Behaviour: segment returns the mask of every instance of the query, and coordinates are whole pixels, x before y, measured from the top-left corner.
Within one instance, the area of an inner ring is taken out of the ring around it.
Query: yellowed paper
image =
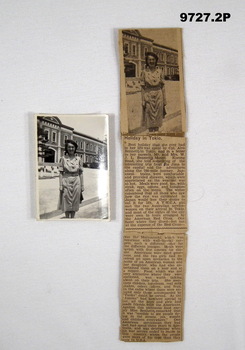
[[[121,130],[122,134],[146,134],[152,131],[162,133],[180,133],[186,131],[185,112],[183,71],[182,54],[182,32],[180,28],[166,28],[164,29],[125,29],[119,31],[120,76],[121,84]],[[149,54],[152,53],[156,58],[154,69],[149,68]]]
[[[186,209],[186,140],[182,137],[172,137],[147,135],[145,136],[123,136],[124,162],[124,219],[126,231],[137,230],[145,231],[149,232],[153,231],[176,232],[185,232],[187,228]]]
[[[182,326],[183,312],[184,284],[184,280],[186,248],[186,234],[161,234],[153,236],[140,232],[136,232],[130,234],[124,233],[123,267],[122,278],[121,326],[121,340],[131,342],[159,342],[164,341],[169,342],[182,340],[183,336]]]
[[[119,31],[120,69],[121,77],[121,129],[124,159],[124,234],[121,305],[121,340],[129,342],[167,342],[183,340],[183,317],[186,244],[187,216],[186,212],[187,192],[186,157],[186,140],[184,136],[186,129],[185,108],[183,87],[182,48],[181,29],[175,28],[169,29],[127,29]]]

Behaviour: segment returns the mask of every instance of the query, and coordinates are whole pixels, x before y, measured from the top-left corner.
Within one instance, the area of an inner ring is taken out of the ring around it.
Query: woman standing
[[[162,121],[166,114],[165,108],[166,104],[165,92],[164,85],[164,75],[161,69],[157,65],[158,57],[155,53],[151,52],[147,52],[145,59],[146,65],[146,69],[142,71],[141,78],[142,94],[143,116],[144,122],[150,133],[151,132],[158,131],[162,125]]]
[[[80,199],[82,196],[82,192],[84,191],[83,176],[82,159],[76,155],[77,144],[72,140],[67,140],[65,146],[65,156],[61,157],[59,166],[60,174],[59,178],[60,194],[61,194],[60,199],[60,207],[65,214],[66,218],[75,218],[75,212],[79,210],[80,203]]]

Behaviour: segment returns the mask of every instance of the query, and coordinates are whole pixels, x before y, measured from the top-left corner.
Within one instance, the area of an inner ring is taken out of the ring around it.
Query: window
[[[91,143],[90,145],[90,150],[92,150],[93,149],[93,145]]]
[[[57,136],[56,132],[52,132],[52,142],[56,143],[56,134]]]
[[[125,66],[125,76],[128,77],[136,77],[136,64],[132,62],[128,63],[126,63]]]
[[[86,150],[89,150],[89,143],[86,143]]]
[[[135,57],[136,55],[136,46],[134,43],[132,46],[132,53]]]
[[[81,141],[80,144],[80,148],[83,149],[83,141]]]
[[[68,140],[68,136],[66,135],[64,135],[64,143]]]
[[[47,140],[47,142],[50,138],[50,134],[49,129],[44,129],[45,140]]]
[[[129,47],[128,43],[125,43],[124,46],[124,54],[127,55],[129,54]]]

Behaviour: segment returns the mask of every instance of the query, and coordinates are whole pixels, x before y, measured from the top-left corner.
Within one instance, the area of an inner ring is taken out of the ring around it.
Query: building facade
[[[125,72],[126,80],[134,80],[140,77],[141,73],[145,66],[145,56],[146,52],[154,52],[158,57],[158,65],[162,70],[164,74],[166,79],[175,80],[179,80],[178,52],[176,49],[170,48],[159,44],[155,42],[151,39],[145,37],[141,35],[139,30],[123,30],[122,33],[124,61]]]
[[[82,159],[84,166],[89,166],[99,165],[103,164],[106,168],[107,160],[107,143],[87,135],[81,133],[68,126],[63,124],[58,117],[54,116],[53,117],[37,116],[38,130],[38,166],[47,165],[58,165],[60,158],[64,155],[65,149],[65,144],[66,140],[70,139],[76,142],[78,147],[76,152]]]

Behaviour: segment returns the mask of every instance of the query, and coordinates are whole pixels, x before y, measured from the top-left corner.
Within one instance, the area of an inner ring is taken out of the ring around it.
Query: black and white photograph
[[[108,115],[57,115],[39,114],[35,115],[36,133],[36,153],[37,165],[36,169],[37,199],[37,219],[41,220],[48,219],[65,219],[69,220],[74,219],[86,219],[109,220],[109,196],[108,131]]]
[[[182,54],[181,30],[176,28],[166,29],[126,29],[120,31],[120,43],[121,65],[121,93],[127,95],[122,97],[121,101],[123,101],[121,108],[122,118],[126,118],[126,131],[123,126],[122,133],[139,134],[144,134],[153,132],[166,133],[179,133],[185,131],[185,113],[183,93]]]

